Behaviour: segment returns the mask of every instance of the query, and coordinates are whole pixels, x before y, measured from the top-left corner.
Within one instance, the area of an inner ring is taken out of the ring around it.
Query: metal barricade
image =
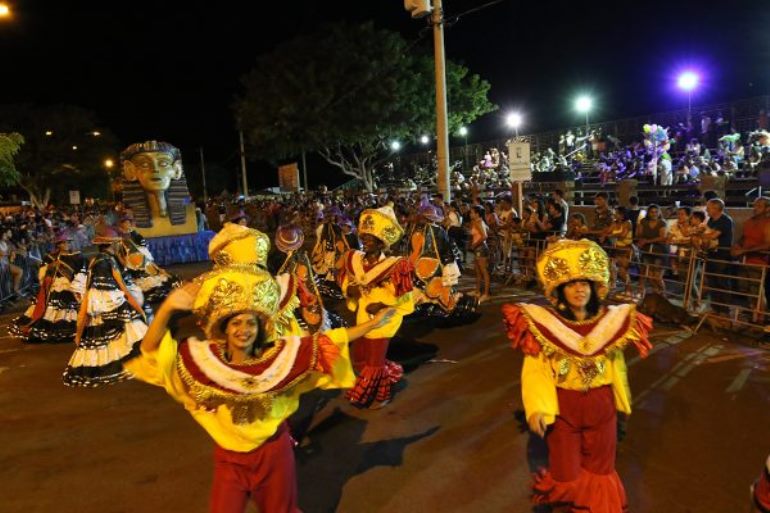
[[[491,234],[487,240],[490,250],[489,264],[490,268],[490,277],[506,285],[514,284],[520,286],[528,286],[536,281],[536,274],[535,265],[542,252],[546,250],[552,239],[562,235],[558,232],[540,232],[538,237],[532,237],[530,233],[525,231],[508,231],[502,230],[498,233]]]
[[[494,241],[490,246],[490,277],[504,282],[506,285],[520,277],[528,276],[528,254],[529,234],[525,232],[504,229],[494,234]]]
[[[12,276],[11,274],[9,265],[2,263],[4,264],[0,264],[0,307],[2,306],[13,298]]]
[[[709,308],[704,310],[705,318],[719,319],[723,327],[733,329],[741,327],[746,327],[764,330],[768,313],[766,297],[766,280],[768,276],[768,265],[760,263],[748,263],[737,261],[730,256],[729,248],[718,248],[712,252],[699,254],[695,260],[702,270],[699,276],[693,277],[697,295],[697,304],[703,306],[707,300]]]
[[[637,290],[636,297],[642,298],[646,295],[649,285],[652,291],[662,294],[669,299],[679,303],[682,307],[690,309],[693,289],[692,282],[692,276],[694,272],[694,252],[690,252],[686,255],[672,255],[667,249],[669,245],[661,245],[664,247],[642,249],[636,248],[629,270],[630,277],[637,282]]]

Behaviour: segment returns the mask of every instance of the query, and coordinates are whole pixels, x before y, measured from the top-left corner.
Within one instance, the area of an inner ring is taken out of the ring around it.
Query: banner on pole
[[[510,177],[512,182],[520,182],[532,180],[531,168],[530,147],[530,142],[516,140],[508,141]]]
[[[279,167],[278,169],[280,190],[284,192],[296,192],[300,190],[299,171],[297,162],[293,162]]]

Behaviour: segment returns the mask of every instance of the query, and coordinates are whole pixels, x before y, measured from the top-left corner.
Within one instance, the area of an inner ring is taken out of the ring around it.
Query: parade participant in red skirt
[[[394,313],[392,309],[381,310],[374,318],[359,326],[302,337],[293,334],[275,338],[272,326],[279,311],[281,290],[271,275],[257,266],[233,264],[217,267],[196,281],[172,292],[161,305],[141,345],[141,355],[125,364],[136,378],[161,387],[185,408],[215,441],[214,470],[210,507],[211,513],[243,513],[250,498],[262,513],[298,513],[293,444],[285,421],[298,407],[300,394],[316,388],[350,387],[354,381],[347,343],[387,323]],[[191,310],[200,318],[207,340],[191,338],[178,342],[172,338],[167,328],[172,314]]]
[[[595,243],[587,240],[573,241],[564,240],[552,244],[537,261],[537,271],[546,296],[555,306],[548,307],[524,303],[504,305],[503,313],[508,335],[515,349],[523,351],[522,394],[527,422],[534,433],[545,437],[549,451],[549,468],[539,472],[535,479],[533,503],[567,507],[568,512],[619,513],[627,511],[626,493],[615,468],[617,436],[617,412],[631,414],[631,401],[623,350],[631,343],[644,358],[651,347],[647,338],[652,322],[631,304],[605,306],[601,303],[608,291],[609,263],[606,253]]]
[[[755,513],[770,513],[770,456],[766,461],[765,466],[762,473],[752,487],[752,495]]]
[[[347,393],[352,404],[358,407],[375,409],[380,408],[391,400],[391,387],[403,377],[403,368],[398,364],[386,359],[389,342],[401,325],[403,317],[415,311],[412,295],[412,266],[406,258],[386,255],[386,251],[401,238],[403,232],[391,207],[387,206],[377,209],[369,209],[362,212],[359,224],[359,232],[364,251],[352,250],[344,255],[343,266],[339,274],[341,288],[347,299],[347,307],[356,313],[357,324],[365,322],[383,308],[392,307],[397,311],[389,323],[371,332],[353,347],[353,364],[358,376],[355,387]]]

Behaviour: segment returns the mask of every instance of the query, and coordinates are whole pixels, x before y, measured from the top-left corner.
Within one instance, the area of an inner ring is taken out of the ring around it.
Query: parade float
[[[195,207],[190,196],[182,165],[180,150],[169,143],[151,140],[130,145],[121,154],[123,203],[133,212],[136,230],[145,237],[150,251],[159,265],[204,261],[208,259],[207,246],[214,234],[210,231],[198,231]]]

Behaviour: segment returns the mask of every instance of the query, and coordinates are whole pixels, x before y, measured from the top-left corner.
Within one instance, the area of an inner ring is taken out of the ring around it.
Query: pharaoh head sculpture
[[[152,140],[133,144],[124,150],[120,156],[124,181],[123,200],[135,211],[137,227],[149,228],[153,226],[153,219],[158,218],[169,217],[171,224],[183,224],[185,220],[185,206],[189,201],[189,194],[183,172],[180,150],[171,144]]]

